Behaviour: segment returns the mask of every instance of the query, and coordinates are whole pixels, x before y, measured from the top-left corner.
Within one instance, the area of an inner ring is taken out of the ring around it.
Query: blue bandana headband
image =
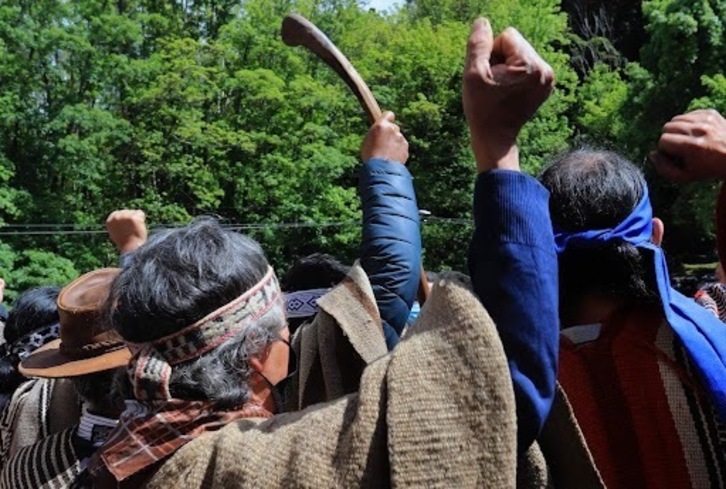
[[[707,310],[671,287],[665,256],[662,250],[651,242],[653,228],[652,219],[652,209],[647,188],[645,185],[642,198],[631,214],[617,226],[611,229],[593,230],[577,232],[567,232],[554,227],[555,243],[558,254],[569,248],[597,247],[607,242],[624,241],[642,249],[647,249],[653,251],[653,263],[659,294],[666,319],[694,363],[722,421],[726,421],[726,326]]]

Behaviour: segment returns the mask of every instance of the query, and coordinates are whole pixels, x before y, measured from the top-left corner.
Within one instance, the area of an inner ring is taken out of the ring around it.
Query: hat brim
[[[25,376],[32,377],[58,378],[79,376],[126,366],[132,355],[126,346],[97,356],[81,359],[75,358],[60,351],[61,340],[57,339],[48,343],[37,349],[20,363],[18,367],[19,372]]]

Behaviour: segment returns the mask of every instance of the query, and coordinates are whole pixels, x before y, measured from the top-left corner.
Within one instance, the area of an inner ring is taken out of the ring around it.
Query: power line
[[[7,224],[0,226],[0,236],[41,236],[64,235],[98,235],[107,233],[103,224],[85,224],[41,223],[29,223],[27,224]],[[320,229],[336,227],[361,226],[360,221],[356,220],[349,221],[311,222],[250,223],[220,223],[221,227],[237,231],[249,231],[273,229],[287,229],[306,228]],[[422,225],[434,223],[465,225],[472,225],[471,220],[466,218],[451,218],[428,216],[421,220]],[[151,226],[150,231],[164,229],[184,227],[188,223],[174,223],[172,224],[162,224]],[[12,231],[4,231],[4,229],[12,229]]]

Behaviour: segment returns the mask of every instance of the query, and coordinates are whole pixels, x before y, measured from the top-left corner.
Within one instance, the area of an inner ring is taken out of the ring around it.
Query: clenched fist
[[[690,181],[713,178],[726,179],[726,119],[714,110],[697,110],[686,114],[677,116],[664,125],[656,153],[651,153],[650,158],[658,172],[665,177],[677,181]]]
[[[371,127],[362,144],[361,151],[361,157],[364,162],[372,158],[379,158],[404,164],[406,163],[409,155],[408,150],[408,142],[401,133],[399,126],[394,123],[394,114],[391,112],[385,112]]]
[[[134,251],[146,241],[148,236],[148,232],[145,222],[146,217],[144,212],[140,210],[123,209],[112,212],[108,217],[106,221],[106,228],[111,240],[116,246],[120,253],[128,253]]]
[[[552,69],[516,29],[509,27],[494,39],[489,20],[481,18],[474,22],[468,43],[463,82],[463,104],[471,135],[473,149],[479,172],[499,168],[519,170],[516,139],[522,126],[533,117],[540,105],[549,97],[554,85],[554,74]]]

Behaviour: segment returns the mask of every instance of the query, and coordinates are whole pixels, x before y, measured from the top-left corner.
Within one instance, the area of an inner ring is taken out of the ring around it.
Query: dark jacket
[[[362,165],[359,182],[359,191],[363,212],[363,225],[360,258],[361,264],[370,280],[383,322],[386,341],[389,351],[395,346],[404,327],[416,295],[420,275],[421,241],[418,210],[411,175],[403,164],[374,158]]]
[[[522,173],[502,170],[494,170],[479,175],[476,183],[474,201],[475,229],[469,252],[469,266],[474,288],[495,323],[507,355],[516,398],[518,433],[518,451],[523,453],[537,437],[547,418],[555,396],[559,335],[557,259],[548,205],[549,193],[538,181]]]

